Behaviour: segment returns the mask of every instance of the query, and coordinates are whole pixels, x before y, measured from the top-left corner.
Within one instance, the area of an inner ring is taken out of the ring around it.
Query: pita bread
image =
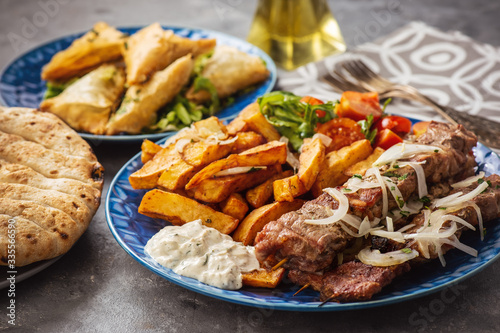
[[[37,261],[54,258],[67,252],[85,231],[99,206],[103,182],[103,169],[92,152],[88,144],[58,118],[51,114],[28,109],[0,107],[0,194],[0,265],[11,264],[8,249],[9,241],[8,237],[9,221],[14,221],[16,233],[15,240],[15,266],[23,266]]]

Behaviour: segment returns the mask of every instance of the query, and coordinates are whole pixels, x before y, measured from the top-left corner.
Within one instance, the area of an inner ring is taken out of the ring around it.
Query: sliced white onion
[[[294,173],[295,172],[299,169],[300,163],[296,156],[291,152],[288,145],[289,139],[286,137],[282,136],[279,141],[282,142],[286,143],[286,151],[287,155],[286,162],[294,169]]]
[[[478,226],[480,234],[480,239],[483,240],[484,238],[483,227],[483,223],[482,214],[480,209],[478,206],[478,205],[471,201],[470,201],[466,203],[474,208],[477,214],[478,220]]]
[[[453,221],[461,224],[472,230],[476,230],[476,228],[474,226],[458,216],[452,215],[447,214],[440,217],[444,222],[449,221]]]
[[[357,216],[349,214],[346,214],[342,219],[342,221],[346,223],[356,229],[359,230],[360,226],[362,222],[361,218],[360,218]]]
[[[439,199],[434,200],[431,206],[440,207],[454,200],[464,194],[462,193],[464,192],[458,192]]]
[[[326,188],[322,190],[327,193],[338,201],[338,209],[334,211],[333,215],[327,218],[316,220],[305,220],[305,223],[312,224],[322,225],[331,224],[337,222],[345,217],[347,213],[349,208],[349,204],[348,199],[342,192],[336,189],[332,188]]]
[[[327,147],[330,145],[333,140],[329,136],[319,133],[315,133],[312,138],[313,140],[317,138],[319,138],[323,144]]]
[[[421,198],[427,195],[428,191],[426,181],[425,173],[422,166],[418,163],[412,162],[406,162],[400,165],[403,166],[409,165],[415,170],[417,178],[419,198]]]
[[[233,143],[238,139],[238,135],[237,135],[234,137],[226,140],[220,141],[216,144],[222,145],[225,145]]]
[[[416,225],[412,223],[410,224],[409,224],[397,230],[397,232],[402,233],[403,233],[408,230],[414,227]]]
[[[373,166],[378,167],[392,162],[398,160],[410,157],[419,153],[429,153],[437,151],[438,152],[442,150],[441,148],[433,146],[428,145],[424,145],[404,143],[398,143],[385,151],[373,164]]]
[[[392,218],[388,217],[386,217],[386,221],[387,229],[388,232],[393,232],[394,230],[393,222]]]
[[[475,249],[460,242],[456,236],[452,236],[452,240],[446,239],[442,241],[445,245],[446,244],[453,246],[458,249],[472,256],[477,257],[478,253],[479,252]]]
[[[400,232],[393,232],[382,230],[375,230],[370,232],[371,235],[382,237],[394,240],[395,241],[400,243],[404,243],[405,241],[403,234]]]
[[[360,237],[370,233],[371,229],[372,229],[371,226],[368,216],[366,216],[361,223],[358,232],[358,237]]]
[[[372,182],[361,179],[357,177],[352,177],[348,179],[348,180],[345,184],[346,188],[350,189],[352,191],[350,192],[355,192],[359,190],[360,189],[364,189],[380,187],[380,183]]]
[[[382,212],[382,216],[387,216],[388,208],[388,199],[387,190],[383,179],[378,168],[374,167],[367,170],[366,174],[374,174],[380,185],[382,192],[383,199]]]
[[[381,178],[383,179],[384,183],[389,189],[389,190],[394,198],[400,210],[402,210],[405,205],[404,199],[401,192],[397,186],[390,178],[382,176]],[[398,198],[402,200],[403,200],[403,204],[401,207]]]
[[[452,184],[450,185],[454,188],[462,188],[467,187],[475,183],[480,179],[484,178],[485,174],[482,170],[479,174],[465,179],[465,180]]]
[[[456,196],[450,199],[450,197],[451,197],[457,194],[446,197],[440,199],[435,202],[434,205],[435,207],[448,206],[455,206],[471,200],[485,190],[489,185],[487,182],[483,182],[476,188],[472,191],[466,194],[456,197]]]
[[[184,150],[185,146],[191,142],[191,139],[183,138],[181,139],[179,139],[175,144],[175,149],[180,153],[182,153]]]
[[[415,258],[418,256],[418,252],[412,249],[411,252],[407,253],[400,250],[384,253],[382,253],[378,250],[370,250],[370,247],[366,247],[359,252],[357,256],[359,260],[365,264],[374,266],[383,267],[391,266],[400,264]]]
[[[266,166],[255,166],[249,167],[251,166],[247,167],[236,167],[224,170],[218,172],[213,176],[218,177],[219,177],[231,175],[242,174],[247,173],[251,170],[258,170],[265,169],[268,167]]]

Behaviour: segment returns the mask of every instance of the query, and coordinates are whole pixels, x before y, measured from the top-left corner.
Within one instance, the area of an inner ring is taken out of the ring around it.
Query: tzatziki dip
[[[145,252],[161,265],[171,269],[177,274],[196,279],[203,283],[223,289],[235,290],[242,288],[242,273],[250,272],[261,267],[256,257],[254,248],[235,241],[228,235],[223,234],[213,228],[204,226],[201,220],[196,220],[180,226],[168,226],[163,228],[148,241],[145,247]]]

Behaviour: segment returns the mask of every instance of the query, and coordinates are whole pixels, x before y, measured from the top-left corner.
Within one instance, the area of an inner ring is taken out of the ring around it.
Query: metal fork
[[[364,92],[370,91],[374,91],[378,92],[381,99],[392,97],[397,97],[420,102],[431,107],[452,124],[461,124],[476,134],[480,142],[492,148],[500,149],[500,123],[495,122],[479,116],[470,115],[466,113],[457,111],[452,108],[440,105],[420,92],[412,86],[396,84],[384,78],[371,70],[365,63],[360,60],[349,60],[339,64],[344,71],[335,69],[333,74],[328,74],[321,79],[340,92],[348,90]],[[350,77],[344,73],[345,70]]]

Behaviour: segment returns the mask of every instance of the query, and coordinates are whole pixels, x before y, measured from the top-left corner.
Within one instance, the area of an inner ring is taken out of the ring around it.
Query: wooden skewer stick
[[[277,269],[287,262],[289,260],[286,258],[284,259],[283,259],[273,267],[272,268],[271,270],[273,271]]]
[[[305,289],[309,287],[311,284],[312,283],[308,283],[306,284],[300,288],[297,292],[292,295],[295,296]]]
[[[335,295],[333,295],[331,296],[324,301],[318,306],[321,307],[332,300],[333,299]]]

